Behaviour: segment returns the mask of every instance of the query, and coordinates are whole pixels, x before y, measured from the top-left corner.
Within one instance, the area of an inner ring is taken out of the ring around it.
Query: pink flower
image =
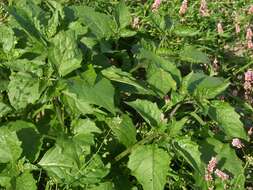
[[[247,29],[246,36],[247,41],[248,40],[252,40],[253,33],[250,27],[248,27]]]
[[[161,3],[161,0],[155,0],[154,3],[153,3],[151,8],[153,12],[157,11],[157,10],[159,7]]]
[[[213,172],[215,167],[216,167],[217,163],[217,161],[216,157],[212,157],[208,164],[207,168],[208,172],[212,173]]]
[[[220,170],[218,168],[217,170],[216,168],[215,173],[220,179],[221,177],[221,180],[228,180],[229,179],[229,175],[228,175]]]
[[[241,29],[240,31],[240,27],[239,23],[235,23],[235,31],[236,33],[240,33]]]
[[[232,140],[232,146],[237,148],[240,149],[244,147],[244,146],[240,140],[241,139],[235,138]]]
[[[218,34],[223,34],[224,31],[223,30],[222,23],[220,21],[217,25],[217,30]]]
[[[182,3],[181,7],[180,8],[179,13],[180,15],[184,15],[186,13],[188,6],[188,0],[184,0]]]
[[[253,44],[252,40],[248,40],[247,43],[247,45],[248,49],[252,49],[253,48]]]
[[[210,172],[206,171],[205,174],[205,181],[212,181],[213,179],[213,178]]]
[[[252,4],[248,10],[248,14],[253,14],[253,6]]]
[[[134,17],[132,24],[132,28],[137,29],[139,29],[140,25],[139,17]]]
[[[204,16],[209,16],[209,13],[206,1],[205,0],[201,0],[199,11],[200,15],[206,17]]]
[[[249,82],[253,81],[253,73],[252,69],[248,69],[250,70],[246,70],[248,71],[244,73],[245,82],[246,81],[251,81]]]
[[[247,81],[245,81],[244,84],[244,89],[247,91],[251,91],[252,87],[251,82]]]

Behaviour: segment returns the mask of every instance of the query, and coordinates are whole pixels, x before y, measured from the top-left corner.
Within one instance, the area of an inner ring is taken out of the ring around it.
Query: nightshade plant
[[[138,0],[134,1],[100,0],[10,0],[1,2],[0,37],[0,188],[8,190],[80,190],[164,190],[193,189],[205,190],[234,189],[241,190],[253,187],[253,146],[252,141],[253,125],[252,90],[253,73],[250,69],[252,64],[252,36],[248,31],[252,29],[253,7],[248,0],[221,1],[185,1],[172,0],[164,1]]]

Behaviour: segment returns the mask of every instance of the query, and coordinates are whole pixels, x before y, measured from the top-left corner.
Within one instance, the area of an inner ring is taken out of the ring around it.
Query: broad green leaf
[[[3,51],[6,53],[10,52],[14,47],[16,42],[16,40],[14,34],[14,33],[11,28],[4,25],[0,25],[0,47],[2,47]]]
[[[230,104],[226,102],[218,101],[212,101],[210,106],[209,109],[208,114],[213,120],[217,122],[219,126],[230,139],[237,137],[240,138],[247,140],[248,139],[245,131],[243,127],[243,123],[240,120],[240,116]]]
[[[89,7],[83,5],[81,6],[72,6],[71,8],[74,12],[75,16],[77,17],[79,21],[87,25],[91,31],[98,39],[107,38],[111,37],[114,33],[114,31],[116,28],[116,24],[112,18],[108,15],[101,13],[97,12],[93,9]]]
[[[54,38],[52,43],[52,47],[49,50],[49,58],[50,60],[58,71],[60,75],[61,76],[65,76],[75,70],[81,67],[82,58],[82,54],[77,45],[75,33],[70,30],[66,32],[61,32],[57,34]]]
[[[3,117],[12,111],[12,108],[6,104],[2,102],[0,102],[0,117]]]
[[[158,93],[161,97],[164,97],[170,90],[171,89],[176,90],[177,86],[177,84],[175,80],[174,80],[169,72],[167,72],[161,68],[154,67],[152,68],[148,68],[147,75],[147,81]]]
[[[73,141],[78,144],[78,148],[79,146],[83,155],[85,151],[86,155],[90,153],[90,145],[94,145],[95,144],[94,139],[94,133],[101,133],[101,131],[92,120],[88,119],[78,119],[80,120],[76,120],[71,123],[71,127],[73,131],[74,136],[73,137]]]
[[[164,119],[164,115],[160,109],[158,107],[156,103],[151,102],[147,100],[136,99],[138,100],[131,102],[126,102],[126,103],[137,111],[149,125],[156,127],[161,127],[161,125],[165,122]]]
[[[62,147],[57,144],[53,147],[48,150],[43,156],[39,163],[38,163],[43,169],[47,171],[48,175],[57,179],[61,181],[65,181],[65,182],[69,183],[73,181],[75,176],[78,176],[79,164],[79,160],[76,158],[78,157],[76,151],[75,146],[71,140],[65,140],[64,147]]]
[[[107,122],[110,128],[112,129],[113,133],[119,141],[121,143],[127,147],[128,147],[136,143],[136,129],[130,117],[126,115],[121,116],[123,117],[116,117]]]
[[[63,6],[62,8],[61,4],[56,1],[52,0],[49,0],[48,3],[49,5],[50,3],[50,8],[54,10],[52,10],[52,15],[50,19],[48,21],[46,29],[46,33],[49,38],[50,38],[56,34],[57,32],[57,30],[61,23],[61,19],[64,19]]]
[[[81,102],[85,102],[89,104],[93,104],[106,109],[112,113],[115,113],[114,98],[114,88],[110,82],[110,81],[104,78],[102,78],[93,85],[87,84],[89,83],[85,80],[80,78],[75,78],[77,79],[69,79],[67,82],[68,87],[66,91],[68,93],[76,94],[78,100],[79,98]]]
[[[134,78],[130,73],[122,71],[122,70],[113,66],[106,69],[102,70],[102,74],[107,78],[110,80],[126,84],[133,86],[141,93],[149,94],[151,93],[150,90],[141,83]]]
[[[26,59],[17,59],[19,60],[11,61],[4,63],[5,67],[6,66],[13,71],[20,72],[26,72],[34,74],[41,77],[43,76],[43,66],[45,66],[45,62],[43,60],[37,59],[30,60]]]
[[[181,60],[193,63],[198,63],[209,64],[210,62],[210,61],[207,55],[201,51],[192,46],[185,46],[185,48],[180,52],[180,56]]]
[[[8,11],[14,18],[18,23],[22,29],[24,29],[29,37],[34,41],[38,42],[39,45],[40,43],[41,48],[43,48],[42,46],[46,45],[46,42],[43,36],[40,32],[36,27],[34,22],[31,19],[31,15],[28,14],[31,13],[31,8],[30,11],[25,10],[24,7],[14,6],[11,7],[8,7]],[[31,3],[33,2],[28,2]]]
[[[35,125],[31,123],[20,120],[16,120],[18,121],[8,123],[7,126],[10,131],[15,131],[17,134],[18,139],[22,142],[21,147],[23,151],[22,156],[24,156],[29,160],[32,162],[36,160],[38,157],[41,149],[42,143],[42,137],[39,133]]]
[[[181,88],[181,92],[185,94],[187,94],[189,93],[194,96],[200,99],[204,98],[209,99],[215,98],[215,97],[221,93],[228,87],[230,83],[225,81],[223,78],[214,77],[208,76],[202,73],[194,73],[192,72],[186,76],[183,80]]]
[[[169,60],[167,60],[161,57],[150,51],[143,49],[142,48],[139,55],[141,60],[146,60],[147,67],[151,65],[155,65],[157,68],[161,68],[165,71],[170,73],[173,78],[176,82],[177,82],[178,86],[181,80],[181,75],[180,71],[177,67],[175,63]]]
[[[194,168],[195,172],[196,172],[201,175],[202,174],[204,174],[204,168],[201,159],[201,153],[199,150],[198,144],[189,138],[188,137],[184,137],[182,138],[178,138],[174,140],[173,141],[173,145],[177,152],[182,155],[187,162]]]
[[[55,178],[57,181],[66,183],[72,186],[89,185],[95,184],[101,182],[101,179],[106,176],[109,172],[109,165],[105,166],[99,156],[97,155],[86,158],[89,153],[87,152],[80,151],[80,141],[76,141],[69,138],[69,139],[63,138],[65,139],[58,139],[57,144],[46,152],[43,157],[38,164],[44,169],[46,170],[49,176]]]
[[[8,86],[8,96],[11,104],[16,110],[24,108],[29,104],[32,104],[36,102],[39,98],[41,93],[40,90],[40,83],[39,79],[35,76],[33,76],[30,74],[21,72],[15,73],[13,72],[10,77],[10,82]]]
[[[116,6],[116,20],[118,25],[120,29],[122,29],[129,25],[131,22],[131,15],[128,9],[128,8],[123,0],[121,0]]]
[[[0,163],[6,163],[10,162],[14,163],[18,160],[21,155],[22,151],[21,147],[21,143],[18,138],[16,134],[16,132],[12,132],[5,127],[1,127],[0,130]]]
[[[129,155],[128,167],[131,171],[132,175],[134,175],[142,186],[144,190],[163,190],[166,182],[166,177],[170,162],[170,158],[168,154],[163,150],[159,148],[155,145],[142,145],[132,151],[130,157]]]
[[[230,83],[225,81],[223,78],[214,77],[206,76],[197,86],[194,92],[194,95],[200,98],[203,98],[210,99],[214,98],[221,93],[228,87]]]
[[[37,187],[35,179],[34,179],[32,174],[28,172],[26,172],[17,177],[16,182],[16,190],[27,190],[28,186],[29,188],[29,190],[37,190]]]

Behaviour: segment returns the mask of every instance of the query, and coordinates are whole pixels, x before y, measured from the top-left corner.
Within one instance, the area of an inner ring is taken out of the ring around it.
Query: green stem
[[[147,136],[143,139],[132,146],[128,148],[124,151],[122,152],[114,158],[114,162],[117,162],[127,155],[131,153],[131,151],[137,147],[146,143],[152,140],[159,135],[157,133],[153,133],[153,134]]]

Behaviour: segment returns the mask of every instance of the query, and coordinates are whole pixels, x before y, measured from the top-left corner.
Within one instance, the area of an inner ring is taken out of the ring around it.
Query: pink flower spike
[[[223,34],[224,31],[223,30],[222,23],[220,21],[217,25],[217,28],[218,34]]]
[[[248,10],[248,14],[253,14],[253,6],[252,4]]]
[[[188,0],[184,0],[182,3],[181,7],[180,8],[179,13],[180,15],[184,15],[186,13],[188,6]]]
[[[227,180],[229,179],[229,175],[228,175],[220,170],[218,168],[217,170],[216,168],[215,173],[220,179],[221,177],[221,180],[224,180],[222,181]]]
[[[161,2],[161,0],[155,0],[153,4],[152,5],[151,9],[153,12],[157,11],[160,6]]]
[[[235,138],[232,140],[232,146],[238,148],[236,149],[240,149],[244,147],[244,146],[240,140],[241,139]]]
[[[199,11],[200,15],[204,17],[207,16],[209,16],[209,13],[206,1],[205,0],[201,0]]]
[[[213,179],[212,175],[207,171],[205,173],[205,181],[212,181]]]
[[[213,172],[215,167],[216,167],[217,163],[217,161],[216,157],[212,157],[208,164],[207,168],[208,172],[212,173]]]
[[[248,27],[247,29],[246,36],[247,41],[248,40],[252,40],[253,33],[250,27]]]
[[[248,49],[253,49],[253,44],[252,40],[248,40],[247,45]]]
[[[248,69],[247,72],[244,73],[245,81],[251,81],[249,82],[253,81],[253,73],[252,69]]]

